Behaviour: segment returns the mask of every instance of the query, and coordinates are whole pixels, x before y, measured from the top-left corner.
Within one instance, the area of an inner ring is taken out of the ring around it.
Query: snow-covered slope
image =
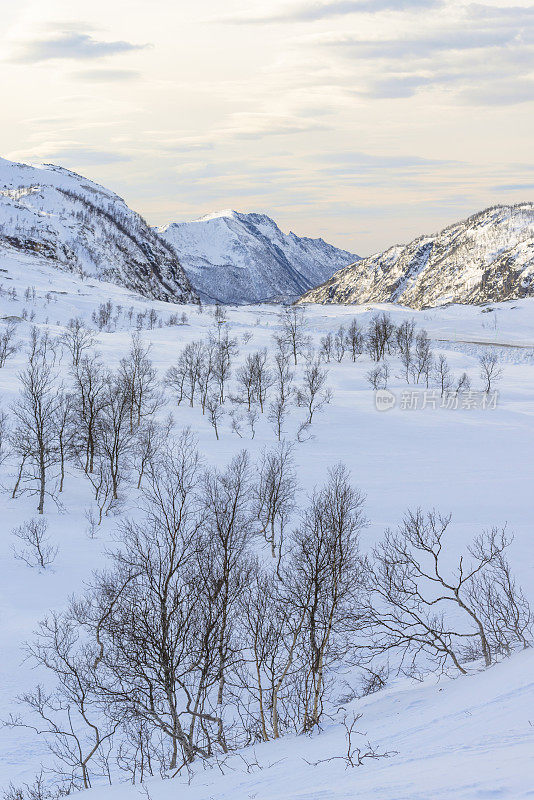
[[[355,261],[356,255],[334,247],[323,240],[298,237],[294,233],[284,234],[270,217],[261,214],[227,211],[211,214],[189,223],[172,223],[158,229],[158,233],[175,249],[192,284],[202,298],[210,302],[215,300],[225,303],[253,303],[271,300],[292,299],[331,275],[341,267]]]
[[[61,167],[51,165],[33,166],[0,159],[0,261],[7,251],[43,256],[59,267],[84,275],[89,275],[118,284],[152,298],[180,302],[195,301],[196,297],[174,251],[118,196],[97,184]]]
[[[478,303],[519,298],[534,294],[534,203],[524,203],[513,206],[498,206],[487,209],[432,236],[422,236],[405,246],[397,245],[383,252],[361,260],[339,271],[325,283],[305,294],[301,302],[333,303],[396,302],[415,308],[440,305],[451,302],[466,303]]]
[[[370,526],[363,533],[362,547],[367,553],[388,526],[396,526],[406,508],[420,505],[453,512],[452,542],[465,544],[477,531],[507,522],[515,537],[509,556],[519,583],[533,601],[532,481],[534,346],[534,298],[494,305],[492,311],[471,306],[448,306],[418,313],[398,306],[353,307],[312,305],[306,312],[308,331],[317,347],[320,337],[357,317],[363,327],[376,311],[388,310],[396,324],[411,319],[425,328],[457,373],[467,369],[475,388],[480,385],[477,356],[483,341],[497,345],[504,370],[497,407],[492,410],[431,408],[404,411],[400,404],[386,413],[377,413],[365,373],[373,366],[369,356],[329,363],[328,381],[333,391],[332,401],[314,421],[313,436],[294,445],[301,487],[307,493],[323,481],[328,466],[339,460],[347,464],[365,496]],[[432,674],[420,682],[393,679],[384,690],[359,700],[346,698],[360,686],[356,676],[343,669],[332,717],[326,715],[322,731],[314,736],[290,736],[244,749],[223,764],[199,764],[190,782],[184,772],[174,780],[147,779],[146,787],[121,782],[107,789],[104,778],[95,779],[95,788],[82,796],[90,800],[252,800],[490,800],[525,800],[532,795],[532,744],[534,733],[534,653],[531,649],[483,671],[471,664],[470,675],[454,679]],[[0,579],[0,719],[25,711],[15,697],[47,678],[24,657],[23,642],[31,640],[39,619],[52,610],[58,610],[91,579],[92,570],[107,567],[106,551],[116,544],[118,517],[106,516],[96,535],[90,533],[89,516],[95,493],[81,470],[69,469],[61,506],[47,501],[45,514],[52,543],[60,548],[53,569],[41,573],[13,557],[13,529],[35,514],[35,497],[10,498],[14,477],[7,462],[0,465]],[[128,351],[137,313],[153,308],[165,323],[177,308],[167,303],[148,301],[121,287],[57,270],[48,258],[14,252],[0,263],[0,318],[18,318],[16,338],[27,346],[33,323],[57,337],[71,317],[79,316],[90,325],[93,314],[106,299],[124,310],[117,325],[96,333],[105,364],[114,369]],[[221,468],[245,447],[254,461],[275,436],[266,414],[261,415],[254,437],[235,435],[228,415],[223,417],[219,441],[201,409],[171,402],[162,413],[173,412],[177,432],[186,426],[194,430],[209,465]],[[0,727],[0,790],[29,781],[52,761],[42,737],[27,729]],[[214,326],[212,313],[189,305],[184,324],[145,327],[141,335],[161,378],[185,344],[205,337]],[[260,348],[270,347],[279,322],[279,307],[228,309],[227,322],[240,347],[235,367]],[[390,758],[366,761],[360,769],[347,768],[343,759],[347,745],[341,719],[363,714],[354,745],[365,747],[366,740]],[[18,400],[20,372],[28,356],[21,348],[0,371],[1,407],[7,413]],[[139,496],[128,488],[121,513],[135,519],[139,512]],[[65,358],[56,366],[65,385],[69,386],[70,360]],[[391,388],[399,395],[405,387],[397,369],[392,369]],[[135,312],[129,328],[127,308],[131,305]]]
[[[220,767],[200,768],[194,777],[147,781],[146,791],[153,800],[237,800],[441,800],[525,800],[532,797],[532,753],[534,734],[532,717],[534,652],[530,650],[519,653],[488,671],[454,680],[434,675],[417,684],[401,680],[395,686],[344,706],[319,736],[288,737],[244,749]],[[367,760],[358,768],[350,768],[343,759],[347,751],[347,738],[340,721],[346,715],[350,721],[355,713],[363,714],[351,743],[365,752],[368,741],[379,753],[387,753],[389,757]],[[97,789],[88,796],[93,800],[139,800],[140,789],[125,784],[107,789]]]

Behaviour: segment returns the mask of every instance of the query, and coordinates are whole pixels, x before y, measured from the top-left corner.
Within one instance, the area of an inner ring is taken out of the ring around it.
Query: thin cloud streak
[[[221,21],[236,24],[264,24],[294,22],[312,22],[355,14],[377,14],[383,11],[395,11],[400,12],[411,11],[430,10],[444,6],[444,0],[339,0],[332,2],[295,5],[278,13],[266,15],[230,17]]]
[[[146,49],[150,45],[144,44],[136,44],[126,41],[114,41],[108,42],[98,40],[86,33],[65,32],[53,38],[36,40],[27,43],[23,46],[22,50],[13,60],[17,62],[29,64],[58,59],[89,60],[103,58],[113,55]]]

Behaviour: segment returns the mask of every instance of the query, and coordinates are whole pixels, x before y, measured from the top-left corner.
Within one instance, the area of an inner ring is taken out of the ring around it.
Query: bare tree
[[[17,352],[19,348],[15,338],[16,330],[16,325],[10,321],[2,330],[0,334],[0,368],[4,367],[8,359]]]
[[[320,344],[319,353],[319,357],[328,364],[331,360],[334,347],[334,338],[331,332],[328,332],[325,336],[321,337]]]
[[[447,360],[443,354],[440,354],[434,365],[434,374],[437,385],[442,395],[451,390],[452,382],[452,378]]]
[[[86,473],[92,473],[94,466],[98,425],[101,413],[106,401],[105,395],[106,387],[106,374],[99,355],[94,354],[82,356],[79,364],[73,368],[74,388],[74,412],[76,436],[75,447]]]
[[[264,741],[278,738],[289,730],[300,732],[299,719],[301,702],[307,669],[302,646],[303,631],[306,615],[306,602],[299,605],[287,601],[290,599],[281,580],[271,573],[266,573],[257,566],[246,598],[242,597],[240,618],[243,630],[243,637],[249,646],[250,658],[241,680],[247,701],[246,715],[251,718],[251,726],[254,737]]]
[[[25,491],[39,494],[38,513],[43,514],[48,477],[50,469],[57,464],[57,440],[55,422],[58,405],[58,397],[55,372],[47,360],[47,342],[33,336],[27,365],[20,376],[22,387],[18,402],[13,407],[15,425],[11,433],[11,445],[13,452],[18,455],[20,463],[19,475],[15,489],[19,486],[21,478],[25,480]]]
[[[58,548],[51,543],[47,533],[48,527],[46,520],[41,519],[37,520],[30,520],[26,522],[12,531],[13,534],[23,545],[14,547],[14,554],[17,559],[21,560],[29,566],[45,570],[53,564],[58,552]]]
[[[7,457],[7,451],[6,444],[9,440],[9,427],[7,414],[4,411],[0,410],[0,466]]]
[[[425,379],[426,387],[428,388],[430,375],[433,362],[433,357],[431,351],[431,344],[427,332],[423,329],[417,334],[411,371],[416,383],[419,383],[421,379]]]
[[[230,337],[226,325],[223,332],[219,325],[214,355],[214,366],[213,371],[218,387],[221,405],[225,402],[225,390],[231,374],[232,359],[237,355],[238,351],[237,339]]]
[[[73,788],[91,788],[92,778],[100,774],[94,770],[97,755],[105,744],[112,738],[119,724],[118,720],[106,717],[102,714],[95,694],[91,672],[92,666],[89,653],[79,646],[79,633],[74,619],[58,615],[52,615],[44,620],[40,625],[36,642],[27,649],[34,663],[48,668],[53,672],[57,681],[57,688],[49,693],[41,686],[19,698],[20,703],[27,707],[35,720],[26,721],[20,717],[10,717],[8,726],[29,728],[44,736],[50,750],[56,759],[55,773]]]
[[[137,488],[140,489],[147,466],[157,458],[158,454],[163,451],[166,443],[170,437],[174,422],[171,416],[162,424],[152,419],[146,420],[141,426],[137,432],[134,451],[134,461],[138,476]]]
[[[471,384],[470,380],[466,372],[463,372],[457,381],[455,388],[455,393],[462,392],[466,392],[470,390]]]
[[[308,670],[302,712],[302,728],[307,732],[319,724],[322,713],[324,693],[327,687],[328,670],[346,653],[347,642],[343,640],[343,621],[356,599],[362,583],[362,564],[359,554],[359,533],[366,523],[362,510],[364,496],[351,486],[348,472],[342,464],[331,469],[327,485],[312,496],[309,508],[304,512],[300,526],[293,535],[290,561],[282,565],[289,601],[297,608],[305,610],[303,646]]]
[[[203,492],[205,512],[205,542],[202,560],[206,559],[211,566],[210,583],[215,576],[218,580],[218,591],[209,598],[210,605],[216,605],[218,624],[216,643],[217,689],[215,711],[217,721],[217,741],[223,752],[227,752],[228,747],[224,730],[224,709],[228,672],[239,655],[239,646],[234,642],[232,632],[236,628],[240,597],[248,582],[248,565],[246,560],[249,543],[253,535],[248,499],[250,491],[250,473],[248,455],[243,450],[230,463],[225,471],[211,471],[206,474],[203,485]]]
[[[86,353],[94,348],[97,342],[97,339],[93,331],[85,327],[82,319],[78,317],[69,320],[65,331],[60,338],[60,342],[67,350],[71,357],[72,365],[75,367],[79,366],[82,356]]]
[[[297,406],[306,408],[307,416],[306,423],[311,424],[314,414],[322,409],[324,405],[330,402],[331,396],[330,390],[326,389],[327,371],[323,369],[318,359],[311,359],[306,364],[302,380],[302,384],[298,387],[296,395]]]
[[[366,344],[367,350],[372,359],[379,362],[386,354],[391,352],[394,342],[395,326],[390,317],[387,313],[383,312],[372,316],[366,336]]]
[[[278,446],[271,450],[263,450],[260,459],[257,478],[253,485],[253,493],[254,511],[260,526],[260,533],[270,545],[272,557],[280,557],[283,543],[285,530],[295,506],[296,478],[293,459],[293,447],[285,442],[280,442]]]
[[[409,382],[409,378],[412,365],[412,352],[415,336],[415,320],[405,320],[397,327],[396,334],[396,345],[404,371],[405,382]]]
[[[199,380],[201,375],[203,350],[204,346],[202,341],[194,341],[186,344],[179,357],[176,365],[168,370],[166,377],[166,383],[175,391],[179,405],[184,396],[189,400],[190,407],[193,407],[196,394],[199,388]]]
[[[388,363],[385,361],[381,364],[371,369],[366,376],[369,383],[374,390],[386,389],[388,384],[389,376],[390,372]]]
[[[65,476],[65,468],[67,459],[71,454],[76,437],[75,427],[73,421],[74,399],[72,395],[68,393],[61,387],[58,392],[57,405],[55,411],[55,421],[57,440],[57,449],[60,472],[58,492],[63,492]]]
[[[362,354],[364,349],[364,334],[360,327],[356,318],[353,318],[346,332],[346,346],[350,353],[351,358],[354,363],[357,360],[358,356]]]
[[[345,329],[343,325],[341,325],[336,332],[334,338],[334,351],[335,357],[338,362],[341,362],[345,354],[346,348],[346,333]]]
[[[129,353],[127,357],[121,360],[119,370],[122,383],[127,389],[129,400],[130,427],[132,431],[141,425],[144,420],[152,416],[162,404],[162,398],[157,379],[157,374],[149,357],[150,345],[144,345],[138,334],[133,334]]]
[[[112,499],[118,501],[118,491],[126,470],[129,466],[135,439],[135,435],[131,426],[132,396],[132,387],[122,371],[116,374],[110,372],[105,376],[100,409],[96,422],[95,435],[97,454],[107,465],[107,470],[111,479]],[[138,419],[136,410],[135,424]],[[141,413],[140,419],[144,418]]]
[[[199,648],[203,635],[201,626],[203,605],[199,599],[199,586],[195,568],[202,519],[197,491],[200,479],[200,460],[191,434],[186,430],[179,440],[156,458],[147,469],[143,497],[144,518],[137,522],[125,522],[121,528],[121,547],[112,556],[112,572],[98,576],[88,596],[75,607],[76,624],[85,631],[91,643],[93,682],[101,704],[115,711],[120,718],[144,720],[151,729],[164,735],[170,747],[169,768],[176,769],[180,752],[186,761],[192,761],[197,754],[207,754],[202,742],[202,728],[198,739],[196,727],[190,736],[187,720],[210,722],[214,717],[193,704],[197,689]]]
[[[491,582],[500,601],[512,618],[522,619],[518,626],[510,625],[507,631],[507,648],[512,640],[524,644],[523,634],[516,631],[526,632],[530,624],[530,610],[509,575],[503,553],[511,542],[504,531],[493,530],[477,539],[468,547],[469,561],[462,555],[455,558],[455,568],[451,564],[451,556],[445,551],[445,536],[450,523],[450,516],[443,517],[434,512],[426,514],[419,510],[407,513],[397,534],[389,531],[374,551],[375,566],[370,574],[368,614],[375,636],[375,647],[381,652],[396,650],[400,653],[400,666],[407,661],[409,670],[413,670],[417,659],[424,655],[442,668],[451,662],[461,673],[467,672],[461,660],[481,654],[487,667],[501,647],[493,645],[489,630],[498,631],[498,624],[489,623],[499,612],[497,602],[493,610],[487,591],[489,576],[498,575],[511,594],[498,588],[500,582],[492,577]]]
[[[480,368],[480,376],[484,383],[484,390],[488,395],[491,391],[493,386],[502,378],[503,370],[499,365],[498,358],[495,352],[486,352],[479,358]]]
[[[273,383],[276,394],[274,399],[269,408],[269,419],[273,424],[278,440],[281,440],[284,423],[288,413],[292,390],[294,375],[287,362],[286,352],[279,349],[275,356],[275,363],[273,371]]]
[[[208,413],[208,416],[210,423],[214,429],[217,441],[219,438],[219,434],[218,425],[220,420],[224,414],[224,409],[221,404],[220,399],[220,393],[212,393],[205,399],[205,407]]]
[[[288,306],[280,313],[279,318],[280,330],[279,340],[282,344],[287,346],[293,357],[294,363],[296,366],[298,361],[298,356],[303,354],[309,343],[309,338],[306,332],[306,320],[304,310],[298,306]]]

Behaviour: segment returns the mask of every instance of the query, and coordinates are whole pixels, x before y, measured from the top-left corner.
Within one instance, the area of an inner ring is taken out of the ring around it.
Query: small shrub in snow
[[[33,519],[14,529],[12,533],[18,539],[21,544],[14,546],[14,554],[16,558],[22,561],[32,568],[37,568],[41,570],[46,570],[53,564],[58,552],[58,548],[51,543],[47,533],[48,527],[46,520],[42,519]]]

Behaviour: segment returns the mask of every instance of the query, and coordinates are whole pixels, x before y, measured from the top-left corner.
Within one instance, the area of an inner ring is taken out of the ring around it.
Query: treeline
[[[455,377],[443,353],[436,357],[432,351],[431,341],[427,331],[423,328],[418,329],[414,319],[405,320],[396,326],[389,314],[383,312],[372,315],[367,326],[362,328],[355,317],[347,327],[341,325],[335,333],[330,332],[320,339],[319,357],[325,362],[342,361],[346,354],[355,362],[363,353],[377,364],[366,373],[367,380],[374,390],[387,389],[393,375],[390,358],[396,358],[401,370],[395,377],[401,378],[408,384],[422,385],[427,389],[432,385],[442,394],[468,392],[471,388],[471,380],[465,371]],[[490,350],[482,354],[479,359],[479,370],[483,391],[489,394],[503,375],[496,354]]]

